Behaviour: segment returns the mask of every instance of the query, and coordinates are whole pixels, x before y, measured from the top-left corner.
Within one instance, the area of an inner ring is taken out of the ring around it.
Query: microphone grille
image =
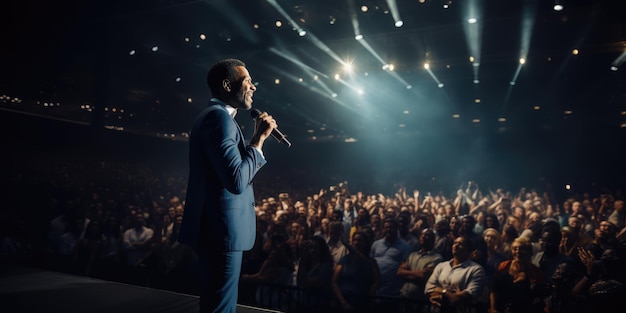
[[[252,118],[255,119],[262,113],[260,110],[256,109],[252,109],[250,113]]]

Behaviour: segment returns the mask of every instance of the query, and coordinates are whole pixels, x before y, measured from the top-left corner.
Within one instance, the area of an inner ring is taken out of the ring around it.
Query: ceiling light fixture
[[[555,0],[554,5],[553,7],[554,11],[562,11],[564,8],[564,6],[562,5],[560,0]]]

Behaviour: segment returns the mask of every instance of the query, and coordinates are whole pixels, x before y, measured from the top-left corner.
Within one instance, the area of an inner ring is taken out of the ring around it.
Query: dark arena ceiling
[[[181,0],[83,1],[4,1],[1,56],[0,114],[11,114],[85,125],[108,132],[131,133],[185,142],[191,122],[211,97],[205,82],[207,70],[218,58],[235,57],[246,62],[257,88],[252,105],[273,115],[296,149],[303,147],[315,149],[331,143],[335,150],[313,150],[304,152],[326,164],[334,162],[318,156],[337,157],[345,153],[335,147],[349,145],[365,147],[344,158],[373,156],[373,160],[350,164],[359,168],[419,162],[423,168],[436,168],[473,174],[492,172],[494,160],[508,160],[503,167],[525,172],[543,162],[538,172],[545,173],[558,166],[565,175],[586,168],[593,162],[604,164],[603,175],[619,175],[614,166],[626,173],[622,157],[626,131],[626,1],[590,0],[390,0],[384,1],[362,0],[231,0],[199,1]],[[236,117],[246,132],[250,132],[251,120],[246,111]],[[388,158],[401,153],[403,158]],[[595,175],[600,170],[589,169]]]
[[[91,124],[97,122],[108,128],[183,139],[191,120],[211,97],[205,82],[206,69],[217,59],[234,56],[246,62],[258,89],[253,105],[274,115],[292,141],[361,141],[376,138],[384,140],[476,131],[492,134],[553,131],[572,125],[617,132],[626,132],[625,56],[626,52],[625,1],[562,0],[563,10],[555,11],[553,0],[388,0],[224,1],[161,0],[157,1],[39,1],[9,1],[10,14],[4,14],[1,102],[3,109]],[[245,125],[249,118],[237,118]]]

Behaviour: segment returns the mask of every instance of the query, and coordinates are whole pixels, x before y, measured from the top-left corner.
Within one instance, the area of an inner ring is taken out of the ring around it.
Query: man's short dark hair
[[[207,82],[213,96],[221,95],[224,91],[222,85],[222,80],[227,79],[233,83],[236,83],[238,71],[235,68],[238,66],[246,66],[244,62],[240,60],[232,58],[228,58],[219,61],[214,64],[209,71],[207,77]]]
[[[390,223],[395,227],[399,227],[399,225],[397,219],[393,217],[386,217],[382,222],[383,226],[386,223]]]

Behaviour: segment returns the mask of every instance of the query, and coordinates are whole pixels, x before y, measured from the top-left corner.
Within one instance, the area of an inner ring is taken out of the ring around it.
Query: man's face
[[[431,248],[434,244],[436,237],[435,239],[435,234],[433,230],[429,229],[426,229],[421,232],[419,239],[420,244],[429,248]]]
[[[251,109],[253,100],[252,97],[256,89],[255,85],[253,84],[252,80],[248,71],[245,67],[241,66],[237,66],[236,69],[238,73],[237,78],[237,82],[231,82],[231,89],[230,93],[229,93],[233,100],[232,106],[236,108],[242,108],[246,110]]]
[[[579,232],[580,231],[582,227],[582,223],[579,218],[575,217],[570,217],[568,220],[568,224],[575,232]]]
[[[457,237],[454,241],[452,247],[452,252],[453,256],[460,260],[464,261],[465,259],[469,258],[470,252],[464,237]]]
[[[545,232],[542,234],[541,241],[541,245],[544,251],[554,251],[558,249],[558,245],[560,240],[560,238],[558,238],[556,234],[549,232]]]
[[[389,222],[385,222],[382,227],[382,231],[386,238],[390,240],[394,240],[397,238],[398,234],[398,227],[393,223]]]

